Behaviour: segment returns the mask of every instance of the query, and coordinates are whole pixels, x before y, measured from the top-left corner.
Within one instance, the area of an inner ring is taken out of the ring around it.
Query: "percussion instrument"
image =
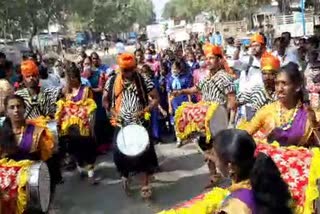
[[[33,213],[36,212],[47,212],[49,208],[51,192],[50,191],[50,177],[48,168],[45,162],[35,162],[26,160],[17,162],[12,160],[2,159],[0,161],[0,191],[6,197],[2,197],[0,201],[2,206],[6,204],[12,204],[12,206],[5,208],[7,213],[24,213],[25,209]],[[21,206],[23,202],[24,202],[25,206]]]
[[[29,168],[29,177],[27,186],[28,198],[28,207],[33,209],[42,211],[43,212],[47,212],[49,208],[50,200],[50,178],[49,171],[47,165],[43,162],[39,162],[34,164]]]
[[[226,129],[228,126],[228,114],[225,108],[217,103],[211,102],[200,102],[195,104],[193,103],[184,103],[177,109],[175,117],[175,124],[177,137],[181,140],[186,140],[191,137],[195,133],[205,135],[209,141],[211,137],[216,135],[220,131]]]
[[[120,152],[125,155],[131,157],[136,157],[143,154],[147,149],[148,148],[150,143],[149,136],[147,131],[143,126],[135,124],[131,124],[133,125],[128,125],[120,129],[119,133],[118,131],[116,142],[117,142],[117,146]]]

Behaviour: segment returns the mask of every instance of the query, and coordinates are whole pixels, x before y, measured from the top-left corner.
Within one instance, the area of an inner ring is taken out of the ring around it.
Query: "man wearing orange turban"
[[[116,59],[121,71],[114,76],[109,78],[105,86],[105,90],[103,98],[103,102],[106,109],[110,116],[111,124],[115,127],[114,134],[117,136],[121,128],[122,127],[128,124],[141,124],[147,128],[149,127],[148,123],[149,123],[147,116],[153,108],[157,107],[159,102],[159,96],[154,84],[150,78],[142,75],[136,71],[136,62],[134,54],[128,53],[123,53]],[[114,161],[117,168],[122,177],[123,186],[127,192],[128,184],[128,176],[133,172],[140,172],[144,174],[143,178],[141,191],[141,195],[143,198],[147,198],[151,197],[151,187],[149,183],[151,176],[158,165],[157,157],[155,151],[152,141],[150,145],[143,154],[137,157],[129,157],[120,152],[120,151],[116,146],[114,150]],[[114,145],[117,145],[116,137],[114,139]]]
[[[23,77],[23,84],[25,88],[19,90],[15,92],[18,96],[19,95],[24,99],[26,107],[26,119],[33,119],[37,118],[41,116],[47,116],[54,117],[56,109],[56,104],[61,94],[61,88],[48,88],[40,91],[39,80],[39,68],[36,63],[32,60],[27,59],[21,63],[21,73]]]
[[[209,75],[203,80],[196,84],[194,87],[175,91],[172,94],[175,96],[179,96],[183,94],[188,95],[201,93],[202,97],[202,101],[207,102],[212,102],[217,103],[223,106],[227,106],[228,109],[231,113],[235,108],[235,90],[234,79],[232,75],[225,70],[226,68],[224,63],[223,52],[221,47],[213,45],[206,45],[202,47],[207,59],[207,67]],[[212,167],[210,163],[210,165],[208,165],[211,176],[211,182],[216,183],[220,178],[216,171],[215,167]],[[202,133],[205,135],[200,137],[198,143],[202,149],[203,148],[207,147],[205,133]]]
[[[244,56],[239,59],[237,63],[241,71],[240,76],[236,83],[237,87],[237,97],[242,96],[243,93],[247,94],[247,92],[252,92],[256,87],[260,88],[264,88],[264,84],[261,69],[261,59],[263,55],[266,51],[265,39],[263,35],[256,33],[250,39],[251,42],[250,46],[250,50],[251,54],[248,56]],[[238,99],[238,103],[239,107],[237,110],[237,118],[239,119],[245,117],[251,118],[255,110],[251,110],[253,107],[246,104],[242,104],[242,100]],[[240,51],[240,45],[238,50]]]
[[[207,68],[209,71],[209,76],[204,80],[199,83],[195,86],[191,88],[179,90],[173,93],[174,96],[178,96],[182,94],[193,94],[202,93],[202,101],[215,102],[219,103],[223,105],[227,104],[229,110],[234,108],[235,88],[233,82],[233,78],[230,74],[225,71],[225,66],[223,56],[223,52],[221,47],[213,45],[208,44],[203,47],[205,54],[207,58]]]
[[[272,53],[265,52],[261,59],[261,68],[264,86],[257,85],[253,87],[249,90],[243,91],[237,94],[237,99],[238,105],[247,105],[251,107],[249,112],[247,108],[246,115],[241,118],[248,120],[250,120],[257,110],[258,110],[265,105],[271,103],[276,99],[275,90],[275,81],[276,75],[280,68],[280,63],[279,59],[271,54]]]

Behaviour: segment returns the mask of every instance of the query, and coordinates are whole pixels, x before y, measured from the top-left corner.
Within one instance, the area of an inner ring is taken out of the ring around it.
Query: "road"
[[[155,179],[152,184],[154,193],[152,201],[148,203],[143,201],[140,196],[139,185],[138,187],[139,180],[138,176],[134,177],[132,185],[133,193],[131,197],[126,196],[121,187],[121,182],[112,160],[112,153],[99,158],[99,163],[97,167],[97,175],[103,179],[98,186],[91,186],[85,181],[80,180],[78,173],[74,172],[64,173],[65,183],[57,188],[57,192],[55,206],[57,209],[55,214],[106,214],[112,213],[121,214],[152,214],[171,207],[180,202],[190,199],[196,195],[200,194],[208,180],[207,169],[203,161],[203,157],[198,153],[194,145],[188,145],[181,148],[176,148],[175,143],[163,144],[156,147],[161,169],[161,172],[155,175]]]

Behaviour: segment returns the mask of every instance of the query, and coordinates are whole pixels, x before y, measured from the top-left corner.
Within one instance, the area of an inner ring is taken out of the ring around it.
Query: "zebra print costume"
[[[275,93],[274,93],[270,95],[267,93],[264,87],[257,85],[258,86],[254,86],[250,91],[239,92],[241,93],[237,94],[237,103],[241,105],[248,104],[256,111],[258,110],[265,105],[270,103],[276,100],[276,96]]]
[[[235,86],[233,82],[233,78],[224,71],[220,69],[214,76],[205,78],[204,80],[200,81],[196,87],[201,91],[202,95],[202,100],[204,101],[215,102],[219,103],[223,105],[226,104],[227,100],[227,95],[230,93],[235,92]]]
[[[36,118],[40,116],[54,116],[54,115],[56,111],[56,103],[60,97],[61,95],[61,88],[48,88],[41,90],[39,94],[33,97],[30,94],[27,88],[25,88],[15,92],[15,93],[23,98],[26,107],[25,118],[28,119],[32,119]]]
[[[120,109],[120,115],[119,115],[122,120],[123,124],[130,124],[135,123],[140,121],[139,118],[136,118],[135,114],[143,110],[144,107],[140,101],[140,99],[138,95],[138,90],[136,84],[130,81],[126,80],[124,80],[124,89],[122,93],[122,101]],[[148,93],[152,91],[155,87],[155,86],[151,79],[144,75],[141,75],[143,81],[146,88],[146,93]],[[109,93],[110,87],[114,87],[110,85],[112,81],[112,78],[109,78],[105,85],[105,90],[108,94]]]

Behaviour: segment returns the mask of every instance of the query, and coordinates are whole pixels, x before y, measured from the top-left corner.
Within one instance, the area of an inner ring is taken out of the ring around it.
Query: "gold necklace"
[[[301,103],[299,101],[298,103],[294,109],[289,110],[286,112],[284,112],[284,111],[279,101],[278,104],[278,116],[280,120],[280,128],[284,130],[289,130],[287,129],[291,128],[293,122],[300,107],[301,107]],[[286,113],[287,116],[289,112],[289,120],[286,120],[285,116],[284,116]]]

